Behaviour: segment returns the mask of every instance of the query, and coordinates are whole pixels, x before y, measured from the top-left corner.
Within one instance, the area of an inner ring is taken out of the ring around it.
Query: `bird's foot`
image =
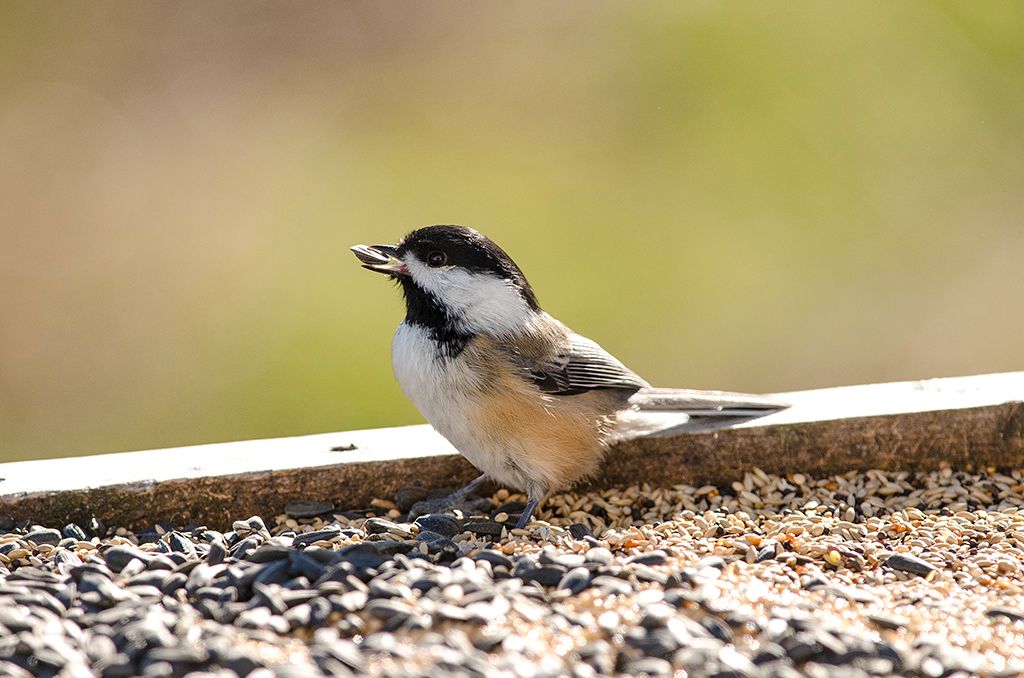
[[[436,513],[442,513],[454,509],[459,509],[466,513],[482,510],[486,510],[492,505],[489,499],[481,498],[471,498],[472,494],[487,480],[486,476],[481,475],[465,486],[441,497],[429,497],[413,504],[410,510],[408,519],[412,520],[421,515]]]
[[[487,479],[487,475],[480,475],[465,486],[447,495],[443,500],[449,502],[453,505],[464,503],[468,497],[480,487]]]

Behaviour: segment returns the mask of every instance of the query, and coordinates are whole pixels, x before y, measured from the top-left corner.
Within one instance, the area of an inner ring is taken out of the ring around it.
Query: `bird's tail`
[[[729,426],[786,409],[789,404],[774,397],[768,396],[716,391],[706,391],[647,387],[637,392],[629,399],[629,410],[619,415],[618,432],[622,437],[653,434],[670,434],[678,432],[689,432]]]
[[[788,408],[789,404],[771,396],[756,395],[718,391],[703,391],[683,389],[643,388],[630,398],[630,405],[641,411],[657,412],[661,411],[684,412],[696,417],[733,417],[760,416]]]

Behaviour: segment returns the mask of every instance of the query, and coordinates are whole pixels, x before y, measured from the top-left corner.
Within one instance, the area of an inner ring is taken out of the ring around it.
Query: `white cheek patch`
[[[475,273],[462,269],[451,267],[432,268],[422,263],[414,256],[408,256],[405,262],[415,283],[432,295],[451,312],[454,318],[467,330],[474,333],[502,334],[518,332],[530,321],[535,314],[519,291],[510,281],[485,273]]]

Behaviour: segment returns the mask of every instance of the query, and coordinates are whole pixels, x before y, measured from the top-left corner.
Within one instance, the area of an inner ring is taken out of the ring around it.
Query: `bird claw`
[[[463,487],[441,497],[424,499],[413,504],[409,513],[409,519],[413,520],[418,516],[433,513],[442,513],[457,509],[465,513],[471,513],[481,510],[487,510],[491,505],[490,500],[485,498],[469,498],[472,493],[486,480],[486,476],[481,475]]]

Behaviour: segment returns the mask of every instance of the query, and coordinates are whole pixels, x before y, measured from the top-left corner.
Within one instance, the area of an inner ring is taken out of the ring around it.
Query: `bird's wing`
[[[633,392],[649,386],[647,382],[629,369],[595,342],[575,333],[569,333],[568,340],[557,353],[529,366],[527,375],[542,392],[552,395],[573,395],[600,389],[615,389]]]

